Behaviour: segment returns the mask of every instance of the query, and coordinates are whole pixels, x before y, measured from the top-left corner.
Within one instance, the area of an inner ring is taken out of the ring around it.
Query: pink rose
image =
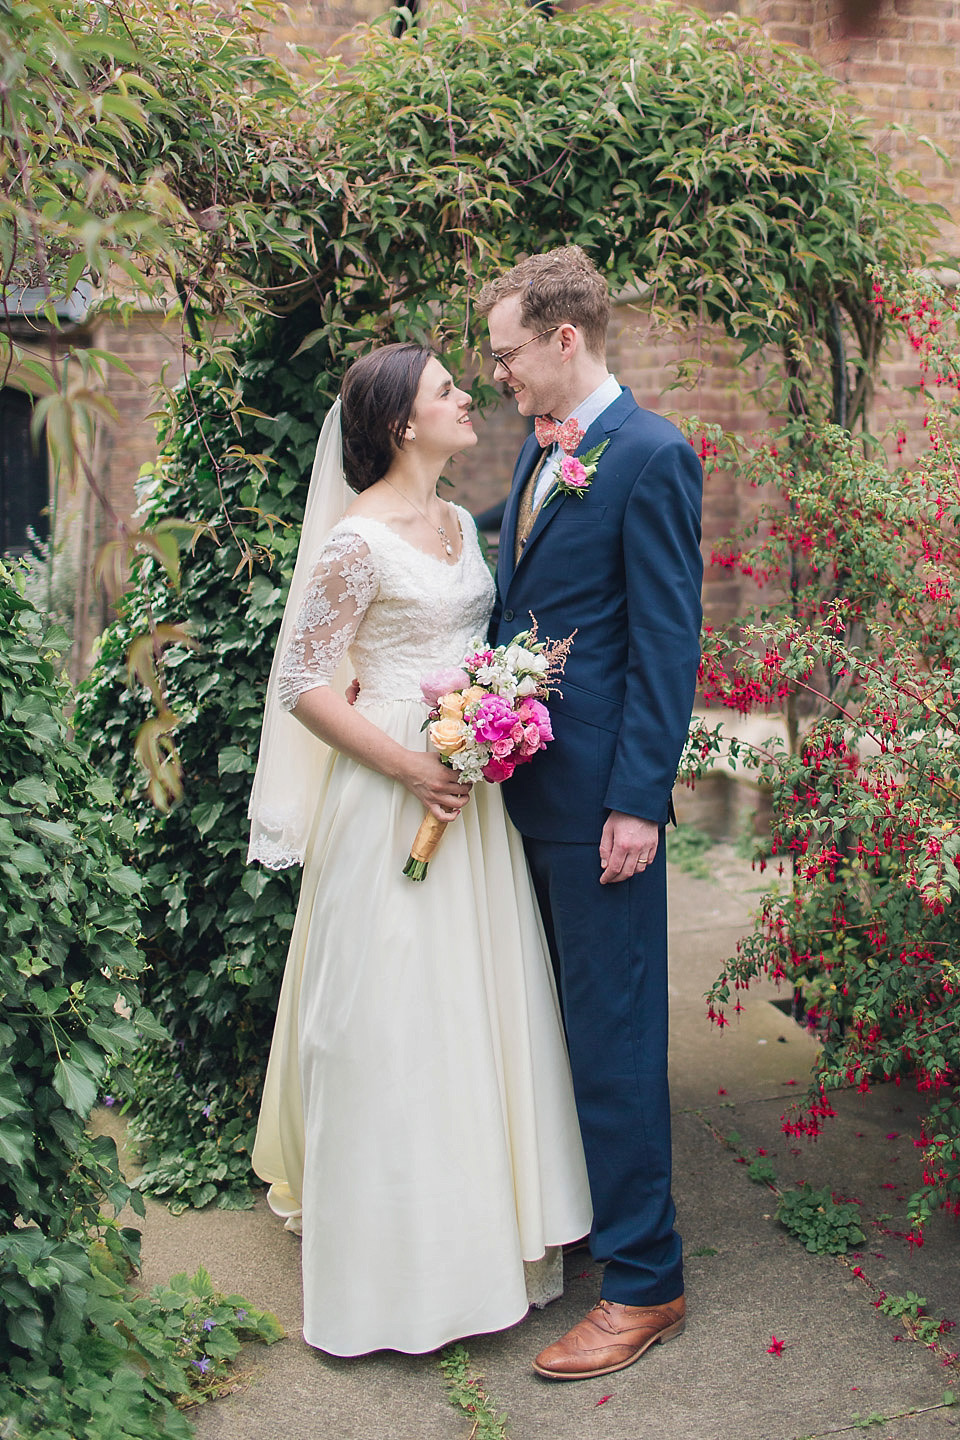
[[[522,749],[525,754],[531,756],[543,747],[540,732],[538,728],[535,724],[531,723],[523,728]]]
[[[580,461],[573,456],[566,456],[561,465],[561,475],[563,483],[574,488],[588,488],[590,484],[586,469]]]
[[[513,752],[515,748],[515,743],[512,737],[505,736],[493,741],[491,746],[493,756],[498,759],[504,759],[510,756]]]
[[[441,670],[421,680],[421,691],[427,704],[432,708],[438,704],[441,696],[462,690],[469,686],[469,676],[460,667]]]
[[[511,777],[515,768],[515,762],[510,759],[502,759],[493,758],[484,766],[481,772],[485,780],[494,783],[501,783]]]

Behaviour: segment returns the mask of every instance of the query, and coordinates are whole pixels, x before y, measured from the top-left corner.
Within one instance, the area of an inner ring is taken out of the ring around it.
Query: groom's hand
[[[611,811],[605,823],[600,841],[601,884],[614,883],[631,878],[638,873],[642,873],[655,857],[659,841],[659,828],[657,824],[622,812]]]

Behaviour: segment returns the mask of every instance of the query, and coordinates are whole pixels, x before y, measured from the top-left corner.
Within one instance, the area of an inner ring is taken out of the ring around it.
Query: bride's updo
[[[360,493],[384,477],[392,461],[396,448],[402,448],[404,434],[410,419],[422,374],[432,352],[419,344],[405,342],[385,345],[357,360],[346,373],[341,388],[341,418],[344,474],[350,488]]]

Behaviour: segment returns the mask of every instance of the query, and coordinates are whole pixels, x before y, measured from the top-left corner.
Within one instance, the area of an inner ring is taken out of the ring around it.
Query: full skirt
[[[506,818],[498,786],[477,785],[459,818],[448,826],[423,883],[413,883],[401,873],[424,809],[403,787],[338,754],[326,771],[304,869],[302,890],[282,987],[253,1160],[255,1171],[271,1185],[270,1202],[303,1235],[304,1338],[333,1355],[353,1355],[384,1348],[421,1354],[464,1335],[503,1329],[519,1320],[529,1305],[523,1265],[588,1232],[592,1213],[556,994],[520,839]],[[398,701],[362,707],[366,717],[410,749],[422,747],[422,703]]]

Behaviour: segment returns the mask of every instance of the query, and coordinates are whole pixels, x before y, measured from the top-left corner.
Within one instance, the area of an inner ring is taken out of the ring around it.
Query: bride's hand
[[[409,763],[406,774],[401,777],[405,785],[425,806],[437,818],[446,822],[456,819],[461,808],[468,802],[471,787],[456,771],[442,764],[438,756],[429,753],[409,752]]]

